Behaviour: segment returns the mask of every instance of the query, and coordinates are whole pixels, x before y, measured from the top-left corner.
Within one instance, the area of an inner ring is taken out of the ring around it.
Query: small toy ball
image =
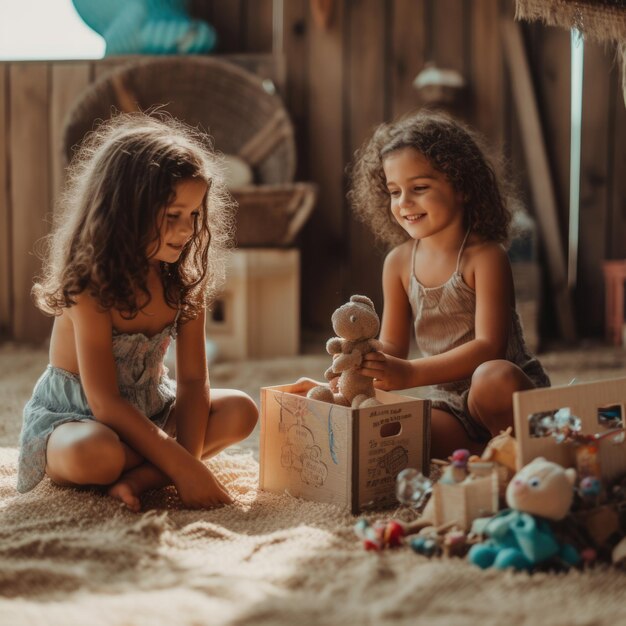
[[[401,546],[405,534],[405,530],[403,525],[394,519],[387,522],[380,521],[376,522],[372,525],[368,520],[362,518],[357,521],[354,527],[355,534],[363,540],[363,545],[366,550],[380,551],[386,548],[391,548]]]
[[[581,496],[584,498],[591,498],[596,497],[600,494],[602,486],[600,480],[593,476],[586,476],[581,480],[579,485]]]
[[[469,450],[465,449],[458,449],[453,452],[451,459],[451,463],[456,467],[466,467],[469,459],[470,458],[470,454]]]
[[[384,545],[387,547],[396,547],[401,545],[405,534],[404,527],[398,522],[394,520],[389,520],[384,528],[384,535],[383,533]]]
[[[456,449],[450,457],[450,464],[444,470],[440,479],[441,484],[453,484],[462,482],[467,476],[468,471],[467,468],[468,461],[470,457],[470,452],[466,449]]]
[[[355,534],[363,540],[363,545],[366,550],[371,550],[378,551],[382,549],[382,542],[375,529],[369,522],[368,520],[362,518],[357,521],[354,527]]]
[[[434,556],[438,550],[438,546],[436,540],[431,537],[419,535],[411,538],[409,543],[411,548],[417,553],[429,557]]]
[[[584,564],[588,565],[592,564],[596,561],[597,557],[597,553],[595,549],[589,547],[582,550],[580,554]]]
[[[451,530],[445,534],[444,539],[444,544],[452,545],[460,542],[465,540],[466,536],[462,530]]]

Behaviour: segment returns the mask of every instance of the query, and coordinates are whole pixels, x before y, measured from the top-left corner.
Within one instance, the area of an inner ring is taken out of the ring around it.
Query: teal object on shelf
[[[72,0],[78,13],[85,23],[105,39],[107,55],[144,54],[199,54],[206,53],[214,49],[217,39],[215,29],[205,22],[192,18],[187,14],[187,0]]]

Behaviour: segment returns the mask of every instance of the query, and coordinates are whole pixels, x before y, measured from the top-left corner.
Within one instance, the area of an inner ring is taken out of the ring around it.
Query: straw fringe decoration
[[[588,39],[607,44],[616,43],[617,55],[621,69],[624,100],[626,105],[626,0],[516,0],[516,19],[529,21],[540,20],[549,25],[562,27],[568,29],[576,28]]]
[[[613,41],[618,43],[626,41],[626,1],[622,0],[516,0],[516,19],[531,21],[540,20],[548,25],[564,27],[568,29],[575,28],[584,33],[585,37],[601,42]]]

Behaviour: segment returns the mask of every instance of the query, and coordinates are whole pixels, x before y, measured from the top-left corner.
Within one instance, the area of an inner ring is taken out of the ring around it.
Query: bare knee
[[[485,445],[472,441],[459,420],[451,414],[439,409],[432,409],[431,414],[431,458],[442,459],[448,458],[455,450],[464,448],[469,450],[473,454],[480,454]]]
[[[479,418],[492,435],[512,424],[513,414],[512,396],[514,392],[532,388],[532,382],[517,365],[505,360],[493,360],[481,364],[475,371],[472,378],[468,402],[471,414]]]
[[[258,420],[258,408],[252,399],[246,394],[238,390],[220,390],[213,391],[212,407],[205,440],[205,452],[209,453],[246,438],[254,429]]]
[[[83,485],[104,485],[112,483],[119,478],[123,470],[125,461],[125,455],[123,447],[116,433],[102,424],[85,424],[85,428],[80,428],[81,424],[75,424],[76,428],[62,432],[60,427],[50,436],[47,453],[47,472],[53,481]]]
[[[233,405],[232,410],[239,425],[239,432],[242,439],[251,434],[257,423],[259,414],[258,409],[254,401],[246,393],[240,392],[232,399]]]
[[[475,394],[485,398],[511,397],[512,393],[523,388],[523,383],[520,378],[520,374],[524,376],[520,369],[514,364],[505,360],[492,360],[481,364],[475,371],[472,377],[471,388]]]

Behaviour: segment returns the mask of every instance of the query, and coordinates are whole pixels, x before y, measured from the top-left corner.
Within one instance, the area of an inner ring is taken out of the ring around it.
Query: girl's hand
[[[186,507],[195,509],[202,508],[211,508],[232,503],[232,498],[212,473],[200,460],[190,457],[190,463],[173,480],[180,498]]]
[[[364,356],[362,368],[359,370],[362,375],[374,378],[374,386],[379,389],[386,391],[404,389],[410,388],[415,386],[415,365],[410,361],[402,359],[380,352],[370,352]]]

